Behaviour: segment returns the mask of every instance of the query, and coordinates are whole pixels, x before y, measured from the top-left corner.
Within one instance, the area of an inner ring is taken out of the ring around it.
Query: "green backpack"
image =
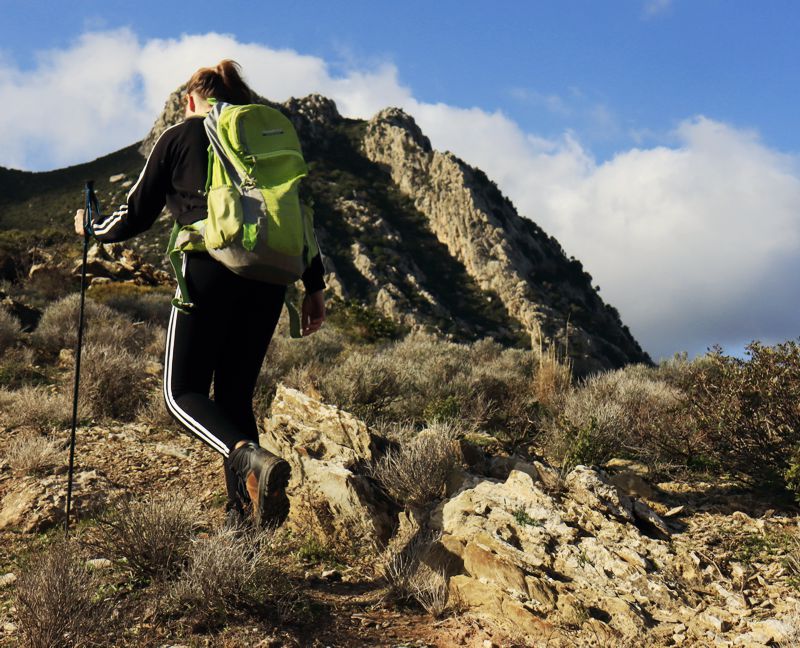
[[[298,137],[289,119],[277,110],[261,104],[237,105],[211,101],[213,107],[203,121],[209,140],[207,185],[208,219],[186,226],[174,225],[167,252],[177,278],[180,294],[172,304],[186,313],[192,306],[181,268],[180,256],[185,252],[203,250],[241,276],[267,282],[288,285],[298,280],[319,251],[313,227],[313,210],[299,200],[298,185],[307,172]],[[293,337],[299,336],[299,318],[293,305],[287,300]]]

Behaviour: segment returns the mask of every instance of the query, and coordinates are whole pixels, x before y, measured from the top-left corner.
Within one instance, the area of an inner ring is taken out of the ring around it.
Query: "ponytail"
[[[254,93],[242,78],[240,66],[234,60],[224,59],[214,68],[207,67],[198,69],[189,80],[186,87],[186,93],[195,92],[203,98],[213,97],[219,101],[235,104],[248,104],[253,101]]]

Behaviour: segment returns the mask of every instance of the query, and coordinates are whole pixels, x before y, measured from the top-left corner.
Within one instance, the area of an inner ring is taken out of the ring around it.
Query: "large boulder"
[[[644,515],[649,508],[619,492],[603,473],[580,465],[565,478],[566,489],[557,495],[549,491],[533,465],[526,470],[512,470],[505,481],[475,477],[451,498],[442,502],[433,512],[431,524],[441,532],[441,544],[460,560],[448,564],[463,564],[463,572],[452,577],[449,586],[460,599],[519,632],[530,632],[545,620],[568,626],[579,626],[591,618],[594,624],[608,626],[608,632],[634,638],[647,629],[656,611],[677,608],[683,603],[682,594],[657,566],[667,564],[671,559],[669,542],[651,537],[639,528],[637,509]]]
[[[272,405],[270,418],[265,421],[265,430],[260,439],[262,446],[287,460],[292,466],[292,476],[288,490],[293,512],[290,522],[298,523],[299,516],[312,514],[320,516],[320,507],[327,509],[321,513],[329,522],[333,532],[349,535],[357,528],[379,544],[386,544],[396,525],[396,517],[389,502],[366,474],[366,465],[372,460],[376,442],[363,421],[338,408],[324,403],[302,392],[279,385]],[[326,525],[319,525],[324,530]]]

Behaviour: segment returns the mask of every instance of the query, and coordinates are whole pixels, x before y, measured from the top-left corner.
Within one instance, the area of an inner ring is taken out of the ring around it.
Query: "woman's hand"
[[[302,335],[307,336],[320,329],[325,319],[325,308],[324,295],[322,289],[310,294],[306,294],[303,300],[301,318]]]
[[[74,228],[76,233],[81,236],[85,235],[84,227],[84,223],[85,209],[77,209],[74,219]]]

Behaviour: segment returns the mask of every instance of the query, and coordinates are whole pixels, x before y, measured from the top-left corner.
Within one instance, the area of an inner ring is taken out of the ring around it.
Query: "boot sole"
[[[256,518],[257,523],[262,527],[271,527],[275,528],[283,524],[288,516],[289,510],[289,500],[286,494],[286,490],[291,474],[291,465],[284,460],[279,460],[268,470],[262,470],[259,481],[259,503]]]

